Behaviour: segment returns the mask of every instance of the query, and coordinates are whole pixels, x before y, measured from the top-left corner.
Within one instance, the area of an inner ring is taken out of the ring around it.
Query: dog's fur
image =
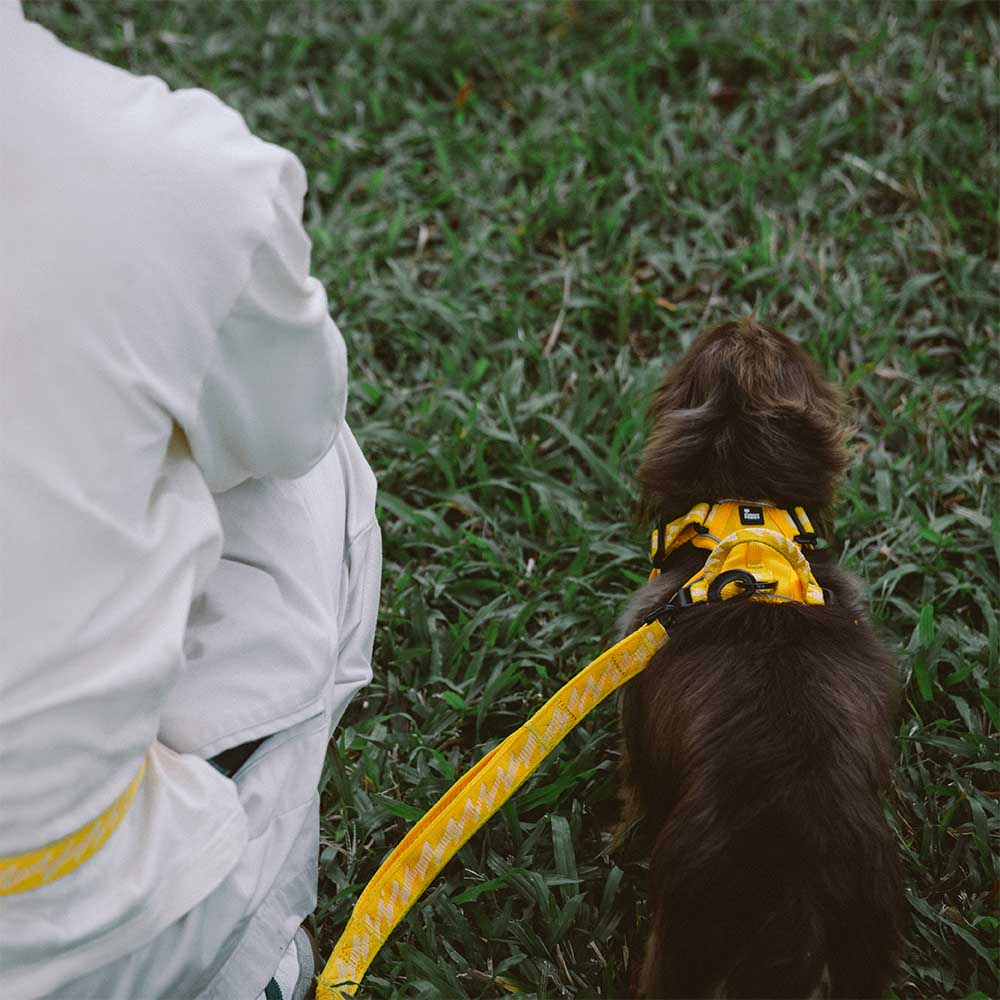
[[[862,587],[823,551],[808,556],[818,582],[835,594],[835,603],[822,607],[734,599],[685,608],[669,624],[670,640],[624,692],[622,719],[625,743],[623,827],[645,829],[650,843],[650,937],[634,992],[643,997],[877,997],[886,990],[897,953],[901,918],[901,878],[897,853],[881,807],[890,771],[890,729],[896,696],[894,664],[868,624]],[[828,528],[835,484],[848,463],[842,402],[802,350],[777,331],[748,318],[702,333],[661,386],[651,409],[652,427],[639,470],[642,516],[650,525],[672,520],[702,500],[766,499],[786,508],[802,504],[818,529]],[[708,553],[686,544],[671,555],[660,577],[637,592],[622,622],[630,632],[699,568]]]

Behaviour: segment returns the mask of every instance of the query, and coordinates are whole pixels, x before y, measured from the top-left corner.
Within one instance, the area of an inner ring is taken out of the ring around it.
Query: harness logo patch
[[[750,526],[762,526],[764,523],[764,516],[762,507],[758,506],[740,504],[739,509],[740,524]]]

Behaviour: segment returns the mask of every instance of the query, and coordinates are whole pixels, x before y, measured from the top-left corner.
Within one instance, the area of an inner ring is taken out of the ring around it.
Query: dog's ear
[[[843,444],[846,431],[841,398],[800,348],[777,331],[749,317],[700,334],[678,366],[665,377],[650,410],[652,425],[639,470],[642,493],[640,516],[649,519],[673,519],[696,502],[730,497],[768,499],[783,506],[802,504],[821,520],[831,503],[836,482],[850,460]]]

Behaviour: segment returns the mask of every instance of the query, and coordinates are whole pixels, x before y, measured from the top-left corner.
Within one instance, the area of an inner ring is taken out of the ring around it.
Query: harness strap
[[[653,570],[650,578],[657,576],[663,562],[670,552],[696,534],[703,534],[707,530],[703,527],[711,510],[711,505],[707,503],[699,503],[686,514],[654,530],[652,534],[651,547]]]
[[[363,892],[317,983],[317,1000],[340,1000],[354,995],[365,972],[389,935],[449,860],[514,793],[546,757],[587,714],[617,688],[644,669],[656,651],[667,641],[667,632],[656,617],[607,650],[580,671],[524,724],[463,775],[409,832],[379,868]]]
[[[798,544],[805,547],[814,548],[817,542],[817,537],[810,521],[803,507],[797,506],[787,510],[799,533],[792,539]]]
[[[144,776],[146,765],[144,760],[138,772],[125,789],[106,810],[89,823],[66,836],[41,848],[20,854],[0,857],[0,896],[11,895],[31,890],[53,882],[73,871],[99,851],[121,823],[133,801]]]

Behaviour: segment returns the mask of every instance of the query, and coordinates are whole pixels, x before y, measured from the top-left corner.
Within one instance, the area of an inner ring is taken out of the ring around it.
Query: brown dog
[[[669,641],[624,692],[624,827],[642,826],[649,835],[651,932],[636,992],[645,997],[877,997],[887,989],[899,946],[902,896],[899,860],[881,806],[889,778],[895,679],[893,662],[869,626],[860,584],[823,551],[807,553],[813,575],[829,593],[824,607],[733,598],[685,607],[669,615]],[[661,385],[651,410],[652,430],[639,470],[642,515],[654,526],[673,520],[701,501],[766,499],[782,509],[802,505],[820,529],[828,528],[835,485],[848,462],[841,400],[803,351],[780,333],[749,318],[703,333]],[[659,576],[635,595],[623,623],[629,632],[672,596],[705,562],[706,552],[685,543],[668,557]]]

